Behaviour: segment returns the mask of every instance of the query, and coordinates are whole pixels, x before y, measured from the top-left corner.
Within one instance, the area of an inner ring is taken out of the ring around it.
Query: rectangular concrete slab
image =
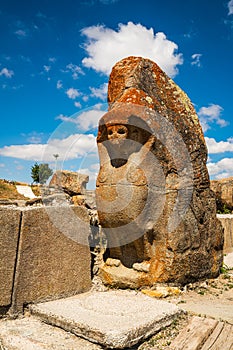
[[[0,210],[0,307],[5,306],[9,306],[11,303],[11,298],[13,286],[14,271],[16,262],[17,248],[19,231],[21,214],[19,210],[11,208],[5,208],[1,207]]]
[[[182,312],[178,307],[167,302],[154,299],[145,295],[140,292],[124,290],[111,290],[104,292],[95,292],[93,291],[72,297],[55,301],[47,302],[29,306],[32,314],[36,315],[45,322],[62,328],[86,339],[103,345],[109,348],[125,348],[134,345],[159,331],[162,327],[170,325],[174,317]]]
[[[22,210],[22,220],[14,290],[11,313],[16,313],[22,311],[23,305],[28,303],[56,299],[73,295],[89,290],[91,286],[91,273],[90,269],[91,263],[90,250],[88,245],[89,225],[89,219],[88,214],[84,207],[46,207],[34,208]]]

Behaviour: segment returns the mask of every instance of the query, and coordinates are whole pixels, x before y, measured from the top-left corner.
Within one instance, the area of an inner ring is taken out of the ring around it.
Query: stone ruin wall
[[[0,211],[0,310],[0,315],[8,313],[12,315],[22,312],[25,305],[31,303],[71,296],[83,292],[88,291],[91,287],[91,256],[88,244],[88,240],[90,224],[90,219],[86,207],[63,206],[33,207],[35,208],[17,207],[12,208],[1,206]]]

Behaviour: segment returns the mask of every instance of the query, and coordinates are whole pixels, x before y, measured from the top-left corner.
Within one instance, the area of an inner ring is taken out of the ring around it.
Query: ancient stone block
[[[96,190],[86,190],[84,195],[82,195],[72,196],[72,202],[74,205],[81,206],[79,205],[83,206],[83,205],[87,207],[89,209],[96,209],[95,191]]]
[[[224,229],[224,245],[223,249],[224,253],[229,253],[233,252],[233,215],[228,215],[218,214],[217,216],[221,223]]]
[[[51,187],[55,187],[61,189],[65,192],[72,196],[74,195],[81,194],[85,191],[86,187],[87,182],[88,183],[89,179],[88,175],[81,174],[79,173],[66,170],[62,170],[62,171],[58,170],[53,176],[50,182],[49,186]]]
[[[95,291],[60,300],[52,301],[29,306],[32,315],[39,316],[42,321],[59,327],[93,342],[101,344],[104,349],[131,349],[136,344],[153,335],[161,329],[170,325],[176,317],[184,312],[173,304],[161,300],[157,300],[135,291],[123,290],[109,290],[104,292],[97,292]]]
[[[22,223],[16,272],[16,276],[13,297],[13,303],[12,312],[22,311],[22,306],[28,303],[64,297],[86,291],[90,288],[91,284],[90,262],[90,252],[88,244],[89,226],[89,217],[86,209],[81,207],[45,207],[43,208],[31,208],[23,210]]]
[[[19,210],[12,208],[0,208],[0,307],[5,306],[9,306],[11,303],[11,298],[13,287],[14,271],[16,262],[17,250],[18,239],[21,216],[21,212]]]
[[[233,177],[229,177],[231,178],[226,178],[218,180],[212,180],[211,183],[211,189],[215,192],[217,203],[217,207],[221,212],[225,209],[233,210]]]
[[[138,57],[128,57],[115,65],[110,76],[108,91],[109,110],[100,120],[97,140],[100,159],[100,168],[96,187],[97,206],[100,223],[108,240],[109,257],[120,260],[123,267],[103,265],[100,272],[105,282],[118,281],[117,271],[124,271],[124,275],[132,276],[134,286],[150,285],[156,282],[170,282],[185,283],[202,278],[217,276],[222,263],[223,231],[220,223],[216,218],[216,206],[214,194],[210,189],[210,182],[206,165],[207,150],[202,130],[195,110],[187,95],[152,61]],[[148,271],[132,270],[135,263],[142,263],[146,261],[149,266]],[[124,269],[129,269],[128,274]]]

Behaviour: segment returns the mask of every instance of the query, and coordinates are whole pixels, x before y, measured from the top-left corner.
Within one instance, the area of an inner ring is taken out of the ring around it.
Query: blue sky
[[[98,120],[107,108],[106,99],[108,76],[113,65],[122,58],[131,55],[143,56],[154,60],[185,91],[193,102],[202,124],[209,152],[208,168],[212,179],[233,176],[233,133],[232,129],[233,117],[232,91],[233,73],[233,0],[200,1],[146,0],[75,0],[39,0],[0,0],[0,111],[1,117],[0,140],[0,178],[31,182],[30,169],[34,162],[48,162],[53,169],[60,168],[89,173],[93,186],[98,168],[98,159],[95,142],[96,128]],[[60,154],[56,165],[54,154]]]

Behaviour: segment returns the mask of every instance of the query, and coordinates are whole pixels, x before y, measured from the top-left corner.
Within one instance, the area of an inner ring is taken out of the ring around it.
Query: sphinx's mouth
[[[129,159],[123,158],[114,158],[112,159],[111,160],[111,165],[115,168],[119,168],[126,164],[128,160]]]
[[[107,142],[106,146],[107,145],[108,152],[111,164],[114,168],[118,168],[126,164],[128,160],[129,156],[128,147],[127,148],[128,144],[126,141],[127,140],[115,140],[117,139]]]

